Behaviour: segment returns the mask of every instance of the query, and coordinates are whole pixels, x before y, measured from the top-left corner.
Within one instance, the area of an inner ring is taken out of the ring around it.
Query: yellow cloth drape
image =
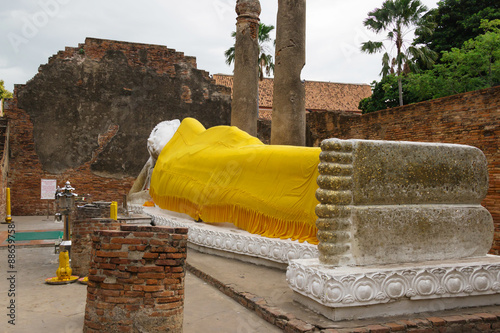
[[[315,207],[318,203],[315,197],[320,148],[265,145],[259,140],[233,126],[219,126],[206,129],[196,119],[186,118],[162,151],[155,165],[151,180],[150,193],[156,204],[161,208],[183,213],[206,222],[231,222],[236,226],[249,232],[275,238],[290,238],[317,244],[315,220]]]

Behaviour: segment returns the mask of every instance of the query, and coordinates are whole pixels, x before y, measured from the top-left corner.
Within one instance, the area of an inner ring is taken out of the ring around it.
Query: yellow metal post
[[[110,206],[110,218],[114,220],[117,220],[117,212],[118,208],[117,203],[116,201],[113,201]]]
[[[11,201],[10,192],[10,188],[6,188],[6,217],[5,222],[7,223],[11,223],[12,219],[11,214]]]

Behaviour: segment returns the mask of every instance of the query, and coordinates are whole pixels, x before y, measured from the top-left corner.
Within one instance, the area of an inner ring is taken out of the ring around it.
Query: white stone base
[[[500,304],[500,256],[486,256],[484,257],[450,261],[432,261],[393,265],[342,267],[328,267],[320,264],[318,259],[293,260],[290,264],[287,271],[287,281],[295,293],[295,300],[332,320],[346,320],[411,314],[467,307],[495,305]]]
[[[198,223],[186,215],[168,211],[155,207],[145,207],[134,205],[130,205],[130,209],[135,213],[145,214],[151,217],[156,225],[162,226],[180,227],[184,227],[188,228],[188,238],[189,246],[206,253],[221,255],[227,257],[283,269],[285,265],[291,260],[296,259],[303,259],[318,258],[318,253],[317,246],[306,242],[301,243],[297,241],[292,241],[288,239],[269,238],[249,233],[241,229],[236,228],[233,224],[227,223]],[[269,261],[265,264],[263,261]]]

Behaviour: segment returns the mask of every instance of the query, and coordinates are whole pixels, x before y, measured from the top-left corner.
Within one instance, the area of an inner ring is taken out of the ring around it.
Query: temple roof
[[[359,102],[364,98],[368,97],[372,94],[370,85],[366,84],[350,84],[329,82],[313,81],[305,81],[306,101],[306,109],[309,111],[323,110],[336,111],[348,111],[358,113],[362,112],[358,108]],[[259,109],[272,109],[273,99],[273,78],[265,78],[259,82]],[[214,74],[213,77],[217,84],[232,88],[233,82],[233,75]]]

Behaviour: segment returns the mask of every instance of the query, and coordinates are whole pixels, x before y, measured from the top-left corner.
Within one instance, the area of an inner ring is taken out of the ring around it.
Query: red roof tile
[[[359,102],[364,98],[368,97],[372,94],[370,85],[366,84],[348,84],[328,82],[312,81],[305,81],[306,103],[306,109],[313,111],[316,110],[337,110],[342,111],[361,112],[358,108]],[[260,108],[268,109],[272,109],[273,93],[273,78],[265,78],[259,82],[259,104]],[[218,85],[222,85],[232,89],[233,81],[233,75],[214,74],[213,78]]]

